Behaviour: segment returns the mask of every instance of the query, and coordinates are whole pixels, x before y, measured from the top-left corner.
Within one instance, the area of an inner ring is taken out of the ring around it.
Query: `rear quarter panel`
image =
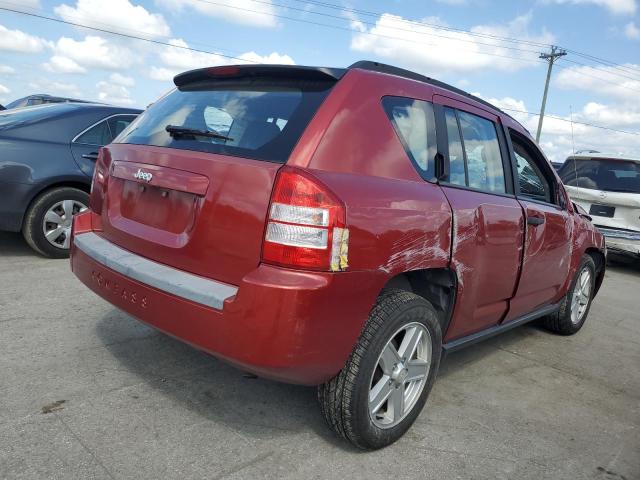
[[[436,185],[423,180],[415,170],[381,104],[383,96],[400,96],[432,101],[433,87],[422,83],[397,77],[352,69],[336,86],[317,114],[304,136],[317,141],[313,155],[308,157],[308,162],[294,165],[310,168],[314,174],[344,201],[347,211],[347,223],[350,231],[349,250],[349,270],[368,270],[378,278],[371,295],[371,306],[386,281],[400,273],[419,269],[447,267],[449,260],[451,237],[451,209],[441,189]]]
[[[89,186],[90,179],[81,172],[71,156],[69,145],[56,142],[18,139],[12,138],[5,135],[0,135],[0,214],[3,218],[2,228],[15,231],[21,228],[23,216],[30,203],[40,192],[57,183],[69,182],[82,183]]]

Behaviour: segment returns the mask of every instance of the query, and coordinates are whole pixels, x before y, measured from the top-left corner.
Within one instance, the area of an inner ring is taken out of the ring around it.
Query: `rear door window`
[[[506,193],[505,175],[502,156],[495,123],[485,118],[466,112],[445,107],[445,115],[449,147],[449,184],[460,185],[493,193]]]
[[[116,143],[140,144],[224,154],[284,163],[321,103],[335,82],[260,78],[252,79],[219,80],[203,82],[178,88],[155,103],[137,119],[132,126],[116,139]]]
[[[117,115],[108,119],[108,123],[110,131],[111,136],[110,141],[116,137],[135,119],[136,115]]]
[[[435,175],[434,159],[437,149],[435,127],[435,121],[432,104],[428,102],[409,98],[387,96],[382,99],[383,106],[408,156],[424,178],[431,180]]]
[[[465,186],[467,185],[466,168],[461,137],[455,111],[449,108],[445,108],[445,115],[448,138],[449,152],[449,183]]]
[[[101,146],[106,145],[111,142],[112,139],[111,134],[107,120],[104,120],[90,128],[75,139],[74,143]]]

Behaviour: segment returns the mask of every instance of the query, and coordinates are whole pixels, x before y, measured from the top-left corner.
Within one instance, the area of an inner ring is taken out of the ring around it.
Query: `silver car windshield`
[[[562,181],[566,185],[582,188],[615,192],[640,193],[640,162],[612,159],[573,159],[569,158],[559,172]]]

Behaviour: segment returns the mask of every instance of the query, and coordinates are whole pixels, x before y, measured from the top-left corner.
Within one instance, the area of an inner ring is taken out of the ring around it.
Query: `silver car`
[[[569,194],[574,202],[584,208],[592,218],[593,222],[606,237],[607,248],[613,251],[640,256],[640,158],[636,158],[600,153],[586,153],[569,156],[558,172]]]

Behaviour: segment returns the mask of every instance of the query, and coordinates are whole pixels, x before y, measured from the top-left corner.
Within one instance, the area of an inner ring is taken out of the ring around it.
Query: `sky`
[[[407,68],[448,83],[485,98],[516,118],[535,136],[548,64],[537,57],[555,44],[569,52],[554,64],[540,145],[551,160],[562,161],[573,152],[585,149],[640,156],[640,0],[536,0],[532,1],[446,0],[59,0],[0,0],[0,104],[35,92],[61,95],[143,108],[173,87],[172,76],[186,70],[207,66],[254,62],[344,67],[364,58]]]

